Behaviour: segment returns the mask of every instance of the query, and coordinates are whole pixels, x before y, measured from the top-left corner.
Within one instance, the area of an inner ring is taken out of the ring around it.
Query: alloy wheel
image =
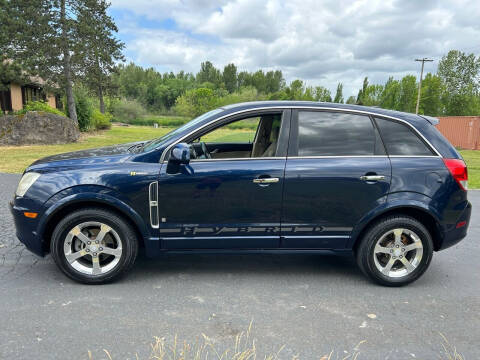
[[[77,225],[70,230],[66,236],[63,249],[65,258],[72,268],[83,274],[92,275],[97,275],[104,274],[114,269],[119,262],[122,255],[122,242],[117,232],[108,225],[100,222],[89,221]]]
[[[395,228],[383,234],[376,243],[374,249],[374,262],[377,269],[385,276],[393,278],[400,278],[408,275],[414,271],[420,264],[423,254],[423,245],[419,236],[412,230],[401,228]]]

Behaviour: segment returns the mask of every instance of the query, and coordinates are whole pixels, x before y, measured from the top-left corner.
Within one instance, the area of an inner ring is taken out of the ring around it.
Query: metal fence
[[[480,116],[451,116],[449,117],[438,117],[439,121],[437,128],[454,146],[461,149],[478,150],[480,149]]]

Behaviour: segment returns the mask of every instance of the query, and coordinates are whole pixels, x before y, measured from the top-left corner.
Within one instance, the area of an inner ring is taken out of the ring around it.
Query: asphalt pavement
[[[430,268],[420,280],[404,288],[384,288],[371,283],[362,276],[352,258],[343,256],[302,254],[294,255],[169,255],[153,260],[141,255],[129,276],[116,283],[102,286],[80,285],[68,279],[58,270],[50,257],[39,258],[29,252],[16,240],[13,222],[8,205],[19,179],[18,175],[0,174],[0,359],[87,359],[90,350],[94,359],[106,359],[105,348],[114,359],[148,359],[153,338],[157,336],[171,341],[176,334],[179,341],[195,342],[204,334],[218,344],[232,344],[232,338],[241,331],[246,330],[253,319],[253,334],[259,354],[275,352],[283,346],[279,359],[317,359],[333,350],[333,359],[342,359],[352,353],[357,346],[361,353],[357,359],[439,359],[442,355],[442,334],[467,359],[480,359],[480,241],[478,237],[480,217],[480,191],[470,191],[469,197],[473,204],[473,213],[468,237],[452,248],[435,254]]]

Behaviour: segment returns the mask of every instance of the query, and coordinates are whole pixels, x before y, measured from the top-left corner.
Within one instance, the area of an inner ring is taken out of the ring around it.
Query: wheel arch
[[[373,223],[377,222],[379,219],[393,215],[403,215],[411,217],[421,222],[427,229],[430,233],[434,246],[434,250],[436,251],[441,247],[442,239],[442,233],[440,230],[440,224],[438,218],[432,214],[431,210],[422,206],[414,205],[408,204],[410,205],[398,205],[386,208],[382,211],[369,218],[354,229],[351,239],[351,244],[349,244],[353,251],[356,252],[357,248],[360,243],[363,236]]]
[[[145,228],[145,225],[138,214],[134,210],[124,203],[117,204],[118,200],[114,201],[109,201],[105,198],[91,197],[85,196],[85,193],[83,197],[73,197],[73,199],[65,199],[53,209],[51,207],[48,211],[49,213],[43,223],[39,225],[39,235],[41,236],[43,249],[46,253],[50,252],[50,238],[58,222],[68,214],[73,211],[91,207],[107,210],[115,213],[121,217],[132,226],[137,236],[140,246],[144,246],[144,242],[148,235]]]

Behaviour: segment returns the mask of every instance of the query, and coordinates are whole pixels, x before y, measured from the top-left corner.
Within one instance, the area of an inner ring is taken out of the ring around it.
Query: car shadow
[[[266,276],[293,275],[309,275],[313,274],[327,278],[336,278],[343,277],[357,280],[364,279],[354,260],[353,256],[342,255],[301,253],[297,254],[268,254],[254,253],[250,254],[228,253],[167,253],[153,259],[147,257],[142,253],[140,253],[128,279],[134,279],[156,277],[164,275],[173,276],[181,274],[210,275],[222,275],[226,273],[233,275],[245,275],[254,274]]]

